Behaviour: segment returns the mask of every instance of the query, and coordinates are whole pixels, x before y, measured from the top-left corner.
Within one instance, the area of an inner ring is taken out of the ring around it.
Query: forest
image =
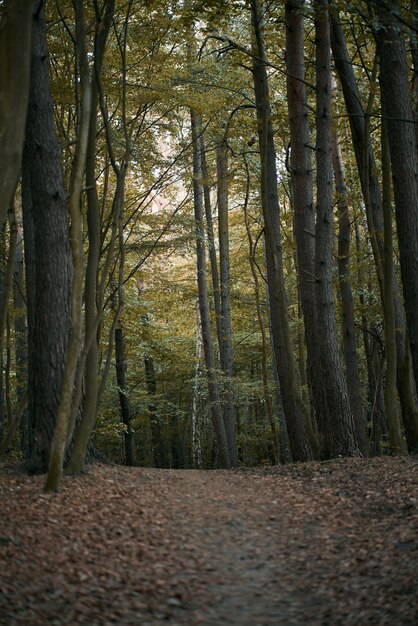
[[[418,2],[388,0],[290,0],[286,2],[169,0],[3,0],[0,4],[0,205],[1,209],[0,340],[0,454],[33,474],[47,474],[45,490],[57,491],[63,474],[78,475],[94,459],[128,466],[208,469],[264,466],[345,457],[404,456],[418,451],[418,128]]]

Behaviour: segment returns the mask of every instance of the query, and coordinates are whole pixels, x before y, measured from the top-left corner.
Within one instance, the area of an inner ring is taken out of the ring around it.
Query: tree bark
[[[368,457],[368,448],[366,436],[366,425],[361,392],[356,335],[355,330],[354,301],[352,291],[349,265],[350,257],[350,222],[345,174],[337,128],[334,126],[332,139],[333,165],[337,198],[338,224],[338,260],[339,286],[341,299],[343,347],[349,398],[355,426],[356,436],[360,451],[364,457]]]
[[[317,414],[318,425],[324,444],[323,454],[327,458],[338,456],[350,456],[359,454],[355,433],[355,429],[348,394],[346,381],[340,359],[336,322],[332,278],[333,261],[332,257],[334,232],[333,227],[331,126],[331,69],[328,0],[315,0],[316,64],[316,176],[317,198],[315,240],[315,275],[317,323],[317,341],[319,345],[320,365],[320,373],[324,390],[324,401],[321,414]]]
[[[348,53],[340,20],[337,13],[331,20],[331,42],[334,60],[343,92],[346,108],[348,113],[353,145],[365,204],[368,208],[370,237],[376,242],[373,251],[383,307],[383,272],[382,265],[384,257],[383,210],[376,163],[369,135],[359,91]],[[409,450],[416,449],[418,441],[418,405],[415,381],[411,365],[410,350],[406,334],[406,325],[405,312],[396,278],[393,278],[393,297],[395,313],[397,363],[397,386],[401,407],[403,421]]]
[[[8,208],[12,200],[20,174],[26,120],[29,95],[29,82],[31,55],[31,45],[32,11],[39,12],[42,2],[32,2],[28,0],[10,0],[3,9],[0,25],[0,170],[0,228],[5,221]]]
[[[74,165],[72,176],[69,205],[71,221],[70,236],[73,264],[73,275],[71,297],[71,328],[61,388],[55,428],[51,444],[51,449],[47,480],[45,486],[45,492],[58,491],[62,473],[67,442],[71,440],[72,434],[71,429],[74,410],[74,392],[76,373],[82,346],[83,312],[84,255],[83,228],[81,210],[81,201],[89,133],[89,125],[91,114],[91,84],[85,40],[85,25],[83,5],[82,0],[75,0],[76,39],[79,57],[80,81],[82,89],[81,112]]]
[[[295,461],[304,461],[313,457],[304,426],[304,407],[299,387],[290,334],[284,281],[280,227],[280,212],[277,189],[276,155],[275,151],[266,65],[266,58],[262,33],[262,19],[258,0],[251,0],[253,35],[252,39],[253,61],[252,70],[255,94],[260,155],[261,177],[260,183],[261,201],[263,215],[270,316],[274,349],[292,455]]]
[[[33,436],[28,470],[32,472],[45,472],[48,467],[51,442],[55,425],[70,328],[70,300],[72,273],[72,266],[67,227],[67,208],[61,166],[61,152],[54,127],[53,108],[49,79],[49,70],[44,13],[43,8],[33,14],[30,92],[23,164],[23,206],[29,330],[29,411]]]
[[[85,346],[88,346],[85,361],[85,391],[81,421],[78,426],[67,470],[72,473],[81,473],[84,469],[85,458],[89,439],[96,421],[98,395],[99,391],[98,376],[99,365],[98,332],[98,322],[101,316],[101,312],[98,308],[98,278],[101,247],[101,220],[96,181],[96,143],[99,91],[99,86],[106,43],[112,22],[115,0],[106,0],[104,16],[102,20],[97,17],[98,23],[96,29],[94,57],[94,78],[92,82],[91,104],[86,161],[87,217],[88,241],[89,245],[88,249],[85,280]]]
[[[416,146],[416,136],[414,128],[414,115],[412,106],[408,67],[400,23],[389,10],[381,9],[379,13],[379,27],[375,33],[380,65],[380,73],[379,77],[382,108],[382,113],[387,123],[392,172],[401,273],[414,375],[418,381],[418,160]]]
[[[230,460],[232,467],[238,466],[238,457],[234,403],[233,382],[233,355],[231,321],[230,288],[229,222],[228,207],[228,147],[224,140],[217,144],[216,149],[217,175],[218,221],[219,233],[220,290],[221,317],[220,324],[221,335],[220,340],[220,360],[223,377],[224,388],[223,393],[223,407],[225,428],[228,440]]]
[[[384,290],[384,326],[385,340],[386,374],[384,393],[390,450],[392,454],[400,454],[406,452],[402,434],[398,405],[398,400],[396,386],[396,354],[395,321],[392,284],[394,271],[393,266],[392,202],[391,195],[391,168],[387,127],[387,120],[382,119],[381,132],[382,154],[382,192],[384,227],[384,259],[383,268]]]

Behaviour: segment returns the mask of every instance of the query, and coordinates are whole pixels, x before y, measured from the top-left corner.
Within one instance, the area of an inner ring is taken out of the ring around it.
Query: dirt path
[[[418,470],[413,459],[348,460],[233,472],[209,472],[93,467],[86,476],[66,479],[59,495],[42,495],[42,478],[30,478],[4,470],[0,475],[1,518],[0,523],[0,624],[6,626],[66,625],[103,626],[120,623],[135,626],[269,626],[366,625],[415,626],[418,621]]]

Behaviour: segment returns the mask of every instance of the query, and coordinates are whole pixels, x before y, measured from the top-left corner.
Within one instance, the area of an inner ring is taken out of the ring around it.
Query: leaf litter
[[[129,625],[134,626],[236,626],[417,626],[418,614],[418,465],[415,457],[401,458],[384,457],[367,460],[349,459],[227,471],[169,470],[92,465],[84,476],[64,477],[59,494],[42,494],[44,477],[29,477],[18,473],[14,466],[0,465],[0,626],[86,625],[91,626]]]

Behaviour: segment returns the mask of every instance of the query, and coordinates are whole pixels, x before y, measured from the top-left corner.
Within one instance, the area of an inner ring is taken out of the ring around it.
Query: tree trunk
[[[414,128],[414,118],[409,81],[409,75],[404,42],[401,31],[401,24],[390,11],[382,9],[379,13],[380,23],[375,35],[380,64],[380,74],[379,78],[381,95],[382,113],[387,123],[392,172],[401,273],[414,375],[418,381],[418,202],[418,160],[416,146],[416,136]]]
[[[125,466],[136,466],[134,433],[132,427],[132,422],[126,375],[125,343],[121,324],[119,324],[115,331],[115,348],[116,370],[116,377],[120,407],[120,413],[122,422],[125,426],[123,435],[124,437],[124,454]]]
[[[262,355],[261,362],[263,393],[266,414],[270,427],[272,437],[274,464],[278,464],[280,459],[280,448],[279,435],[277,425],[277,418],[274,412],[272,399],[269,387],[269,360],[268,362],[269,347],[265,322],[262,311],[260,293],[259,276],[256,265],[254,243],[251,231],[247,207],[248,203],[249,189],[249,169],[246,161],[247,183],[246,199],[244,205],[244,218],[249,247],[249,261],[254,287],[255,304],[258,324],[260,330]],[[277,382],[279,391],[280,401],[281,403],[280,385],[278,380]]]
[[[197,304],[196,311],[196,331],[195,366],[192,407],[192,466],[199,469],[203,467],[201,440],[201,417],[199,413],[200,382],[202,374],[201,367],[202,355],[202,338],[200,316],[199,311],[199,307]]]
[[[371,235],[375,240],[376,244],[373,248],[373,252],[379,283],[382,305],[384,300],[382,279],[383,275],[382,263],[384,258],[383,212],[382,201],[373,150],[367,130],[364,112],[352,65],[348,54],[341,24],[337,14],[332,18],[331,41],[334,60],[342,88],[346,107],[349,117],[352,139],[363,196],[368,207]],[[406,324],[405,313],[396,277],[393,278],[393,298],[395,310],[396,343],[397,357],[397,385],[406,437],[410,451],[417,448],[418,441],[418,406],[415,382],[410,360],[410,350],[406,335]]]
[[[228,441],[221,409],[220,399],[215,367],[215,358],[211,331],[207,288],[205,242],[204,236],[202,192],[201,183],[201,154],[199,144],[199,132],[200,132],[198,115],[192,109],[191,116],[193,151],[193,176],[194,206],[196,234],[197,274],[200,317],[202,330],[203,346],[207,374],[209,397],[212,415],[218,448],[219,462],[222,467],[229,468],[231,464]]]
[[[53,107],[49,81],[49,70],[44,13],[42,9],[33,15],[30,92],[23,165],[23,212],[27,277],[27,293],[29,328],[29,411],[33,436],[28,470],[32,472],[45,472],[48,466],[51,441],[55,425],[70,328],[70,302],[72,271],[71,255],[67,227],[67,208],[61,166],[61,150],[57,140],[54,124]]]
[[[8,208],[14,195],[20,172],[29,94],[29,77],[30,73],[32,12],[39,13],[43,3],[38,1],[34,3],[29,0],[10,0],[2,10],[0,26],[0,79],[1,91],[0,124],[0,227],[5,221]]]
[[[26,304],[24,298],[24,280],[23,257],[23,234],[21,229],[18,225],[17,232],[17,236],[15,260],[13,275],[13,296],[15,348],[16,378],[16,398],[19,403],[27,392],[28,380],[28,349],[26,315]],[[23,458],[27,459],[29,452],[29,424],[27,407],[23,411],[20,426],[20,447]]]
[[[296,0],[286,3],[286,50],[287,92],[290,134],[291,153],[290,157],[292,204],[294,212],[294,234],[296,243],[297,255],[298,281],[303,317],[307,350],[307,372],[309,385],[313,393],[313,404],[317,413],[321,415],[323,411],[324,397],[320,371],[316,316],[315,271],[315,217],[313,197],[309,117],[305,84],[304,53],[304,19],[302,11],[305,0]],[[319,446],[314,437],[313,448]]]
[[[328,458],[338,456],[351,456],[359,453],[355,436],[355,429],[348,394],[346,381],[340,359],[335,313],[332,278],[333,258],[333,220],[331,126],[331,75],[328,0],[315,0],[316,65],[316,171],[317,197],[315,243],[315,275],[317,323],[317,341],[319,345],[320,361],[320,374],[324,390],[324,401],[321,414],[317,414],[318,425],[324,444],[323,455]]]
[[[258,0],[251,0],[253,36],[252,40],[253,56],[253,64],[252,71],[254,82],[260,154],[261,178],[260,184],[261,200],[264,222],[264,229],[270,316],[275,356],[292,454],[294,461],[304,461],[313,457],[304,426],[304,408],[298,382],[289,326],[284,280],[282,257],[280,226],[280,211],[278,199],[276,161],[266,65],[266,59],[262,34],[262,20]]]
[[[88,141],[89,135],[89,123],[91,115],[91,86],[85,38],[85,25],[83,5],[82,0],[75,0],[76,24],[76,39],[79,56],[80,80],[82,89],[81,112],[74,165],[72,176],[69,205],[71,221],[70,235],[73,263],[73,276],[71,298],[71,328],[63,376],[55,428],[51,445],[51,449],[47,480],[45,486],[45,492],[57,491],[61,479],[67,442],[71,441],[72,433],[72,416],[74,412],[74,392],[76,373],[82,345],[83,314],[84,251],[82,215],[80,210]]]
[[[216,326],[218,344],[219,348],[222,342],[221,316],[222,318],[221,306],[220,283],[214,231],[210,193],[209,176],[206,157],[206,151],[203,133],[200,138],[201,154],[202,183],[203,189],[204,206],[206,222],[207,244],[210,262],[214,305],[215,306]]]
[[[147,356],[144,360],[146,382],[148,394],[150,398],[150,402],[148,406],[148,410],[150,417],[151,432],[152,438],[155,466],[158,468],[164,468],[168,466],[166,451],[163,438],[162,431],[158,409],[155,399],[157,392],[157,387],[153,357]]]
[[[349,398],[355,426],[356,436],[360,451],[364,457],[368,457],[368,448],[366,436],[366,426],[361,391],[355,327],[354,306],[349,265],[350,255],[350,223],[346,183],[337,128],[334,125],[332,141],[334,175],[337,195],[338,225],[338,259],[339,285],[341,298],[343,347]]]
[[[220,293],[221,315],[220,326],[221,330],[220,341],[220,360],[223,377],[224,388],[223,393],[223,407],[225,428],[228,440],[230,461],[233,468],[238,464],[238,458],[233,386],[233,356],[231,322],[230,287],[229,230],[228,199],[228,148],[225,141],[221,141],[216,148],[218,216],[219,238],[220,284]]]
[[[106,0],[105,16],[98,22],[95,39],[94,74],[95,79],[92,83],[91,106],[86,161],[87,215],[88,241],[89,242],[85,281],[85,343],[88,347],[85,363],[85,391],[81,421],[78,426],[67,470],[72,473],[81,473],[84,469],[85,458],[90,436],[96,422],[97,404],[99,388],[98,381],[99,360],[98,337],[98,323],[101,313],[98,309],[98,278],[101,243],[101,222],[96,180],[96,143],[99,91],[99,86],[106,43],[112,20],[114,9],[115,0]]]
[[[382,190],[384,229],[384,259],[383,268],[384,290],[384,323],[386,366],[386,376],[384,392],[385,404],[390,447],[392,454],[400,454],[405,452],[405,447],[402,435],[396,386],[396,353],[395,322],[392,285],[393,277],[393,245],[392,222],[391,175],[391,168],[387,128],[387,120],[382,119],[381,133],[382,153]]]

